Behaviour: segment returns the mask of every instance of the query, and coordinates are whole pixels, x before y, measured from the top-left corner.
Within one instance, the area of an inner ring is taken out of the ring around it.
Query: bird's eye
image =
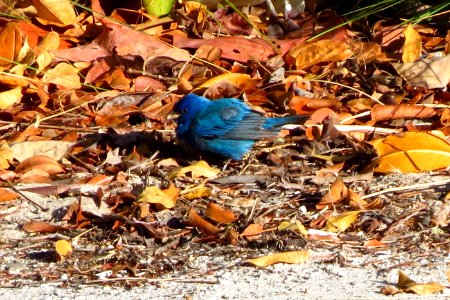
[[[188,112],[188,108],[185,108],[181,111],[184,113]]]

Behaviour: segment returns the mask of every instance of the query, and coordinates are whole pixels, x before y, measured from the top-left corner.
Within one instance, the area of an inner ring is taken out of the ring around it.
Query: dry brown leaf
[[[51,224],[47,222],[37,221],[32,221],[25,223],[22,227],[22,228],[25,232],[32,233],[54,233],[61,230],[65,230],[67,229],[61,226],[56,226]]]
[[[60,160],[75,143],[76,142],[68,142],[60,140],[51,140],[49,141],[28,141],[13,143],[10,147],[14,158],[19,161],[23,161],[28,158],[38,155],[43,155],[47,156],[56,160]]]
[[[415,30],[411,24],[410,24],[405,28],[404,32],[405,38],[405,42],[403,48],[402,61],[405,63],[410,63],[416,61],[420,58],[422,50],[422,42],[420,34]]]
[[[214,221],[218,223],[227,224],[229,224],[237,220],[232,211],[224,209],[218,205],[211,202],[210,201],[207,205],[206,216]]]
[[[323,196],[321,200],[316,206],[317,209],[322,209],[326,207],[330,208],[337,205],[340,202],[348,198],[348,190],[344,183],[342,178],[338,176],[331,186],[329,192]]]
[[[353,53],[350,47],[347,43],[335,40],[328,40],[319,40],[311,43],[301,44],[294,47],[290,50],[288,55],[295,60],[295,64],[297,69],[303,69],[314,65],[322,62],[326,62],[341,61],[346,59],[353,55]]]
[[[195,227],[204,233],[208,235],[216,235],[220,230],[219,228],[204,219],[192,208],[191,208],[189,212],[189,224]]]
[[[247,262],[255,266],[262,267],[266,267],[274,264],[281,263],[298,264],[306,262],[310,259],[310,255],[308,250],[301,250],[299,251],[294,251],[278,253],[268,255],[252,259],[247,260]]]
[[[43,155],[34,156],[26,159],[16,167],[16,172],[21,173],[25,173],[33,169],[38,169],[50,174],[62,173],[64,170],[57,161],[53,159]]]
[[[371,118],[375,121],[390,120],[402,118],[415,118],[413,119],[422,118],[429,118],[437,115],[435,108],[416,105],[401,104],[399,105],[374,105],[371,111]]]
[[[427,58],[410,63],[391,63],[395,69],[410,85],[417,86],[421,86],[428,89],[432,89],[436,88],[441,89],[445,88],[450,81],[450,72],[447,71],[450,69],[450,54],[443,57]]]

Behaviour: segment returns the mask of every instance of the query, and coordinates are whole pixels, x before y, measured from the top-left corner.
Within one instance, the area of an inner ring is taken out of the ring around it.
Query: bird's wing
[[[274,134],[266,130],[262,127],[266,119],[259,113],[252,110],[240,100],[233,99],[214,100],[208,107],[208,109],[203,110],[196,116],[195,121],[192,125],[191,130],[195,135],[205,139],[214,139],[216,138],[234,140],[258,140],[263,138],[272,137]]]
[[[192,125],[191,130],[193,133],[206,139],[210,139],[224,136],[238,126],[242,120],[251,110],[238,100],[230,99],[225,99],[229,101],[217,100],[212,102],[207,109],[202,110],[196,117]]]

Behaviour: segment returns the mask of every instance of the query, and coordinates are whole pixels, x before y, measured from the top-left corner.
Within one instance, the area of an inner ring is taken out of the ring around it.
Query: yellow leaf
[[[422,284],[418,283],[411,279],[405,274],[403,272],[399,271],[399,275],[398,282],[397,284],[400,289],[405,292],[412,292],[421,295],[427,295],[435,293],[442,291],[445,287],[442,285],[438,283],[434,282]]]
[[[327,223],[325,229],[323,230],[330,232],[342,232],[349,228],[357,219],[358,215],[359,215],[360,211],[349,211],[336,216],[331,217],[327,219]]]
[[[0,144],[0,169],[7,169],[9,166],[9,161],[13,159],[13,153],[8,144],[6,141],[1,141]]]
[[[203,185],[202,185],[186,190],[182,191],[182,193],[183,197],[189,200],[198,199],[196,198],[206,197],[211,195],[211,190]]]
[[[305,250],[301,250],[299,251],[293,251],[278,253],[247,260],[247,262],[256,266],[261,267],[266,267],[277,263],[281,263],[298,264],[303,263],[309,260],[310,254],[309,256],[309,251]]]
[[[165,209],[169,209],[175,206],[177,198],[179,194],[179,189],[172,185],[168,189],[162,190],[155,186],[147,187],[138,197],[137,202],[141,202],[149,203],[158,204],[162,205]]]
[[[63,258],[71,254],[72,252],[72,247],[70,242],[66,240],[59,240],[55,242],[55,249],[58,254],[61,258]]]
[[[71,2],[67,0],[33,0],[32,2],[37,11],[38,18],[44,25],[51,24],[59,26],[77,25],[77,21],[75,11],[73,7]]]
[[[187,177],[186,173],[191,173],[191,177],[195,179],[200,178],[209,178],[216,177],[220,172],[221,171],[217,169],[209,166],[209,164],[205,161],[201,160],[190,166],[179,169],[176,173],[176,177]]]
[[[45,83],[52,83],[56,85],[60,89],[78,89],[81,87],[80,78],[78,75],[79,70],[73,66],[69,64],[64,62],[57,65],[52,69],[48,70],[41,80]]]
[[[409,24],[404,31],[405,38],[405,42],[403,48],[402,61],[405,63],[410,63],[415,61],[419,59],[421,54],[422,48],[421,38],[420,34],[416,32],[411,24]]]
[[[22,87],[19,86],[12,89],[0,93],[0,109],[5,109],[17,103],[19,103],[22,97]]]
[[[253,81],[249,75],[241,73],[226,73],[212,78],[208,80],[196,88],[194,91],[198,89],[207,88],[208,88],[222,82],[226,82],[231,83],[239,87],[244,86],[242,85],[247,85],[249,81]]]
[[[295,231],[300,233],[304,236],[308,236],[308,232],[305,227],[299,220],[295,220],[295,223],[286,221],[281,222],[278,227],[278,230],[282,231],[283,230],[290,230]]]

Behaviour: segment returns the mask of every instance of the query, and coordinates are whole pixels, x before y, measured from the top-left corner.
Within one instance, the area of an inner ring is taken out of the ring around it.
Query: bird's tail
[[[290,116],[278,118],[267,118],[263,125],[263,128],[267,130],[277,130],[281,127],[287,124],[304,124],[309,118],[309,116],[305,115],[293,115],[295,116]]]

